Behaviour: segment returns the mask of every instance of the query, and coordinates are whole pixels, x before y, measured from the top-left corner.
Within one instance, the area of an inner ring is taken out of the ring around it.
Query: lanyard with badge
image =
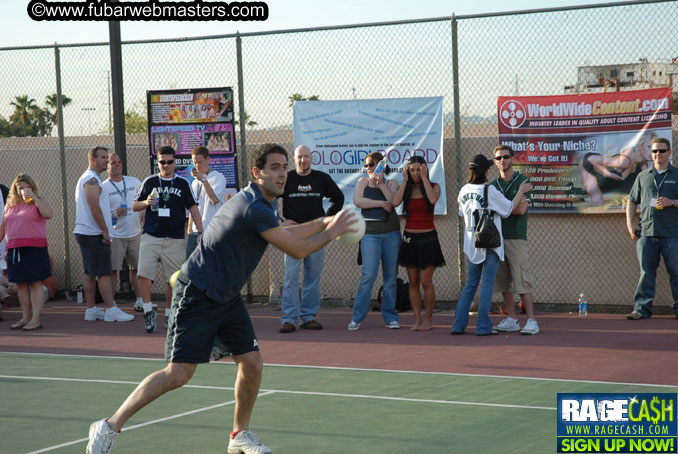
[[[123,185],[123,191],[121,192],[120,190],[112,179],[109,179],[110,182],[114,187],[117,193],[121,198],[121,201],[120,208],[124,208],[126,210],[126,214],[124,215],[129,215],[130,209],[127,203],[127,193],[126,182],[124,177],[124,175],[122,179]]]
[[[662,179],[660,183],[658,185],[657,182],[657,177],[653,178],[654,187],[656,191],[656,196],[659,197],[659,194],[660,190],[664,183],[668,175],[668,170],[666,170]]]
[[[169,188],[165,189],[162,184],[162,179],[159,175],[160,188],[162,189],[162,199],[164,207],[159,207],[158,212],[158,217],[163,217],[170,218],[170,208],[166,206],[169,201],[171,196],[171,192],[173,188],[174,177],[170,180],[170,184]]]

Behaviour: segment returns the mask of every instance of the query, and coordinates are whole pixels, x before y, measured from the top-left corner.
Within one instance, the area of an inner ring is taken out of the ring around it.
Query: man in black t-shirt
[[[288,173],[283,200],[283,209],[284,225],[301,224],[322,216],[332,216],[341,210],[344,202],[344,195],[329,175],[323,172],[311,169],[312,163],[312,153],[306,145],[301,145],[295,149],[294,157],[296,168]],[[292,333],[298,320],[302,329],[319,330],[323,327],[315,318],[320,306],[320,279],[324,263],[324,250],[321,249],[301,260],[296,259],[289,255],[285,254],[285,274],[282,299],[281,333]],[[301,298],[299,298],[299,273],[302,262],[304,266],[304,275]],[[323,198],[328,198],[331,204],[326,213],[323,207]]]
[[[164,279],[166,283],[165,292],[166,299],[165,322],[166,327],[172,291],[169,281],[172,274],[180,268],[185,258],[185,233],[186,209],[191,212],[199,233],[202,234],[203,228],[197,203],[187,180],[175,174],[175,150],[169,146],[163,146],[158,153],[158,165],[160,172],[145,179],[136,195],[133,205],[135,211],[145,210],[145,220],[140,245],[138,269],[139,284],[143,302],[146,332],[150,333],[155,332],[157,312],[151,302],[151,292],[153,280],[157,273],[157,263],[162,262]],[[158,197],[153,197],[152,192],[157,189]]]

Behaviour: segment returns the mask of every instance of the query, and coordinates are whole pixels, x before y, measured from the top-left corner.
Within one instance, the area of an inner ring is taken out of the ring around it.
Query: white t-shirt
[[[131,238],[137,236],[141,231],[141,227],[139,219],[139,212],[133,211],[132,206],[135,196],[141,186],[141,182],[137,178],[129,176],[123,176],[123,180],[119,182],[115,182],[108,178],[103,183],[104,191],[108,194],[110,206],[109,210],[112,217],[116,210],[121,207],[124,202],[127,207],[127,215],[118,217],[116,223],[116,227],[109,232],[112,238]]]
[[[485,185],[481,184],[467,184],[462,187],[457,199],[459,207],[459,215],[464,217],[465,224],[464,247],[464,251],[471,263],[478,264],[483,263],[486,258],[486,248],[475,248],[473,241],[475,225],[474,211],[482,209],[482,205]],[[501,218],[505,218],[509,216],[513,209],[512,201],[507,199],[495,187],[490,185],[488,189],[488,209],[495,212],[493,219],[499,233],[502,233]],[[493,249],[502,262],[504,259],[504,241],[502,235],[502,241],[499,247]]]
[[[215,214],[225,201],[226,193],[226,180],[222,173],[212,170],[206,176],[219,201],[216,205],[210,202],[206,191],[203,186],[203,183],[196,179],[191,182],[191,188],[196,199],[198,201],[199,211],[201,215],[203,229],[206,229],[209,223]],[[191,232],[198,232],[197,228],[194,221],[191,226]]]
[[[103,190],[103,184],[101,178],[93,169],[89,169],[82,174],[77,183],[75,191],[76,211],[76,218],[75,227],[73,233],[85,235],[100,235],[103,233],[94,219],[86,199],[84,186],[90,179],[94,178],[99,186],[102,190],[99,199],[99,204],[110,235],[112,224],[110,209],[110,205],[107,192]]]

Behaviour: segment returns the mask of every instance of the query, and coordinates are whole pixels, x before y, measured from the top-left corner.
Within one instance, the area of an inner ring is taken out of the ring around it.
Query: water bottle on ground
[[[378,163],[374,171],[374,175],[375,177],[379,177],[384,171],[387,163],[385,158]]]
[[[586,317],[588,313],[587,306],[587,300],[584,294],[582,293],[581,293],[578,300],[579,314],[580,317]]]
[[[151,195],[155,201],[155,203],[151,204],[150,209],[151,207],[151,211],[158,211],[158,204],[159,194],[157,188],[153,188]]]

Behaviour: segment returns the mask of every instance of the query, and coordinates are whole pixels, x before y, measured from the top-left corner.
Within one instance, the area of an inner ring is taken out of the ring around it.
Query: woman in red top
[[[393,206],[403,205],[403,213],[406,217],[406,223],[399,258],[399,264],[407,268],[409,283],[409,295],[415,319],[414,331],[423,331],[432,329],[432,319],[435,302],[435,291],[432,280],[435,268],[446,265],[441,249],[434,223],[434,207],[440,195],[440,186],[429,181],[426,161],[421,156],[412,156],[403,170],[403,182],[394,197]],[[420,289],[420,284],[424,293],[425,317],[422,321],[421,312],[422,303]]]
[[[4,213],[4,218],[0,227],[0,241],[7,236],[7,250],[6,255],[8,278],[10,282],[18,284],[18,294],[22,312],[22,319],[11,325],[11,329],[21,329],[28,331],[42,328],[40,317],[45,300],[41,281],[52,275],[47,245],[46,220],[52,218],[52,212],[46,201],[39,196],[37,187],[33,179],[25,174],[19,174],[12,184]]]

